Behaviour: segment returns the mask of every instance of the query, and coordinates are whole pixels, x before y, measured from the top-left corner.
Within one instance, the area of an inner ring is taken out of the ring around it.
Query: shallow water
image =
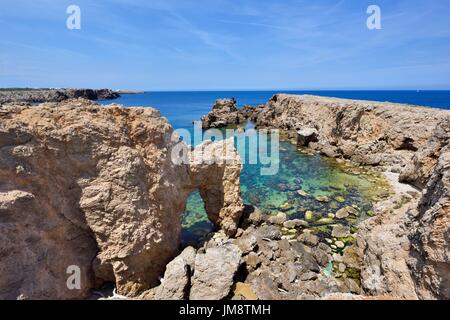
[[[261,175],[261,164],[244,164],[243,170],[241,174],[241,194],[245,204],[249,204],[257,207],[266,214],[276,214],[283,211],[291,218],[307,220],[310,225],[322,239],[330,236],[333,225],[340,224],[349,225],[355,227],[362,220],[371,215],[373,197],[377,196],[377,191],[382,191],[387,189],[386,181],[376,173],[367,168],[351,166],[323,156],[305,153],[299,150],[291,142],[281,140],[280,145],[279,168],[278,174],[265,176]],[[187,206],[187,212],[183,220],[183,232],[182,237],[184,245],[201,243],[206,235],[214,230],[214,226],[209,222],[199,193],[195,192],[190,196]],[[350,206],[357,209],[359,215],[340,220],[331,218],[338,210]],[[328,201],[315,197],[326,196]],[[309,217],[304,216],[309,210]],[[241,159],[245,156],[241,153]]]
[[[316,155],[309,155],[298,151],[295,145],[285,141],[280,144],[280,170],[276,176],[260,176],[261,165],[245,165],[241,176],[242,194],[245,203],[254,205],[268,214],[274,214],[284,210],[290,217],[304,219],[307,211],[311,219],[307,222],[324,238],[329,236],[333,224],[349,224],[354,227],[371,212],[372,200],[378,191],[383,192],[388,188],[384,180],[371,174],[366,174],[367,169],[350,167],[339,163],[335,160]],[[192,132],[192,122],[198,120],[210,111],[215,100],[219,98],[235,97],[240,106],[264,104],[275,92],[266,91],[256,92],[235,91],[237,92],[150,92],[134,95],[124,95],[115,101],[101,101],[105,104],[118,103],[127,106],[152,106],[159,109],[163,115],[168,119],[175,129],[188,129]],[[389,91],[339,91],[335,92],[319,91],[315,92],[297,91],[288,93],[311,94],[348,98],[413,103],[438,107],[449,107],[443,103],[450,92],[421,92],[409,91],[405,92]],[[183,220],[183,232],[182,237],[185,244],[200,242],[213,228],[206,215],[201,198],[197,192],[190,196],[187,206],[187,212]],[[359,216],[341,220],[327,218],[329,214],[335,214],[338,209],[351,206],[357,207]],[[329,196],[330,202],[316,201],[315,196]],[[308,194],[304,197],[298,194],[299,189],[304,191]],[[329,221],[321,220],[323,217]]]

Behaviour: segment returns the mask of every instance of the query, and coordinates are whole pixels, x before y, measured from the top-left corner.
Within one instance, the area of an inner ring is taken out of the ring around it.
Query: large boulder
[[[178,256],[167,265],[162,284],[158,288],[155,295],[155,300],[184,300],[188,298],[189,287],[192,275],[194,271],[196,251],[193,247],[188,247]]]
[[[228,245],[210,248],[207,249],[205,254],[197,254],[195,262],[195,268],[190,295],[190,300],[220,300],[226,298],[229,294],[234,281],[234,278],[242,261],[241,257],[243,252],[234,244],[228,244]]]
[[[204,129],[215,128],[221,128],[233,124],[239,124],[241,119],[238,110],[236,106],[237,102],[234,98],[230,99],[223,99],[217,100],[213,106],[212,110],[209,114],[202,118],[202,126]]]
[[[157,110],[150,108],[125,108],[117,105],[101,106],[89,101],[81,99],[57,103],[48,103],[36,107],[0,106],[0,298],[72,299],[86,297],[91,289],[105,282],[115,282],[118,294],[134,297],[141,292],[157,285],[166,265],[178,252],[181,234],[181,222],[189,193],[199,188],[210,219],[232,235],[243,209],[239,186],[240,160],[231,140],[205,144],[187,154],[187,161],[175,162],[174,155],[181,147],[190,151],[174,133],[173,129]],[[80,287],[70,291],[66,282],[74,271],[80,270]],[[208,163],[194,158],[200,154],[213,161]]]
[[[444,148],[421,200],[417,211],[417,215],[414,220],[414,228],[410,235],[410,239],[415,239],[413,246],[411,255],[415,258],[413,261],[413,273],[419,297],[426,299],[430,299],[434,298],[447,300],[450,299],[450,189],[450,145]]]

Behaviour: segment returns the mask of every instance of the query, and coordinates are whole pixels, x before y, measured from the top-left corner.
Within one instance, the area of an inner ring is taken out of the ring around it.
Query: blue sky
[[[446,0],[317,0],[313,1],[289,0],[101,0],[73,0],[69,1],[41,0],[0,0],[0,87],[101,87],[152,90],[315,89],[450,89],[450,1]],[[366,26],[366,9],[373,3],[382,8],[382,30],[368,30]],[[66,7],[76,3],[81,9],[81,30],[67,30],[66,25]]]

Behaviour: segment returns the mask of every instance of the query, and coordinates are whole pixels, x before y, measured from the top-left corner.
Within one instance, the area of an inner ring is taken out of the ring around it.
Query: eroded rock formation
[[[124,108],[117,105],[101,106],[86,100],[80,99],[57,103],[47,103],[36,107],[0,106],[0,298],[68,299],[86,297],[90,289],[108,280],[116,284],[118,293],[132,297],[158,284],[158,276],[162,275],[168,262],[178,253],[181,229],[181,221],[189,192],[200,189],[209,217],[231,235],[235,230],[243,208],[239,193],[240,160],[231,141],[204,144],[193,151],[186,154],[189,161],[175,164],[173,160],[174,149],[180,144],[170,125],[154,108]],[[81,269],[81,289],[70,291],[66,285],[67,269],[71,264]],[[227,159],[206,164],[193,156],[201,154],[208,159]]]
[[[245,120],[238,111],[236,104],[237,104],[236,100],[234,98],[230,99],[222,99],[217,100],[213,106],[212,111],[201,119],[203,128],[221,128],[231,124],[237,124],[241,123]]]
[[[427,299],[436,298],[450,300],[450,145],[447,145],[442,151],[437,164],[429,181],[417,210],[412,211],[417,214],[413,219],[414,223],[413,228],[409,235],[412,243],[412,254],[413,258],[410,264],[414,271],[413,273],[417,286],[417,292],[419,297]]]
[[[207,248],[205,254],[197,254],[195,262],[195,269],[192,280],[192,286],[190,292],[190,300],[220,300],[226,298],[229,294],[234,281],[235,276],[241,263],[241,257],[242,253],[238,247],[232,244],[215,247]]]
[[[249,119],[255,122],[258,128],[279,128],[295,143],[322,153],[328,156],[349,159],[355,163],[375,166],[383,170],[399,174],[399,181],[409,183],[423,191],[418,196],[416,192],[399,192],[392,198],[376,205],[376,216],[363,223],[358,234],[358,244],[361,262],[361,283],[364,294],[387,297],[414,299],[448,299],[450,287],[450,207],[449,178],[450,111],[399,104],[280,94],[275,96],[263,107],[234,111],[233,119]],[[222,111],[215,109],[212,113],[216,122],[220,124]],[[227,124],[236,124],[227,117]]]

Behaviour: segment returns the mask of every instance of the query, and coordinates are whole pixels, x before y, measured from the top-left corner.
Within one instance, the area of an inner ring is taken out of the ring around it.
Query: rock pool
[[[245,164],[241,176],[241,192],[245,204],[256,206],[264,213],[274,215],[284,211],[290,219],[301,219],[307,221],[314,232],[324,241],[339,241],[339,239],[330,239],[333,227],[337,225],[350,226],[352,233],[356,232],[356,226],[362,220],[373,214],[372,207],[373,201],[389,195],[390,186],[386,179],[379,173],[368,167],[355,166],[343,161],[329,158],[302,150],[298,150],[296,145],[287,140],[280,140],[279,174],[266,176],[260,174],[261,164]],[[184,245],[201,243],[206,235],[214,230],[214,226],[208,221],[199,193],[192,193],[187,204],[187,211],[183,219],[183,227],[182,238]],[[350,240],[344,239],[346,243]]]

